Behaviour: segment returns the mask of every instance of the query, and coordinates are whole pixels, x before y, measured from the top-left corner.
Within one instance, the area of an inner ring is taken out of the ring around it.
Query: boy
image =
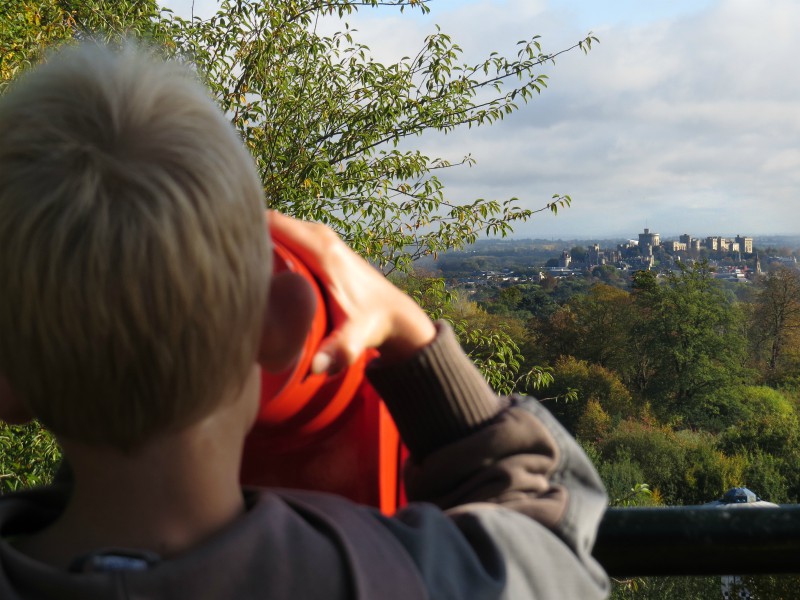
[[[496,398],[460,350],[446,323],[433,324],[421,310],[324,227],[270,214],[271,230],[316,273],[330,292],[335,328],[313,360],[313,371],[338,370],[371,346],[382,354],[368,375],[388,406],[412,455],[406,476],[408,494],[416,503],[392,518],[328,495],[284,490],[242,490],[237,482],[243,441],[259,406],[259,365],[276,371],[290,365],[301,347],[314,306],[307,284],[295,274],[270,275],[270,238],[264,225],[261,187],[254,165],[231,127],[203,90],[175,65],[156,62],[139,52],[86,45],[65,52],[22,78],[0,102],[0,419],[19,423],[35,416],[58,437],[75,481],[0,499],[0,598],[17,598],[600,598],[607,592],[607,580],[589,554],[605,499],[598,477],[573,441],[534,400]]]

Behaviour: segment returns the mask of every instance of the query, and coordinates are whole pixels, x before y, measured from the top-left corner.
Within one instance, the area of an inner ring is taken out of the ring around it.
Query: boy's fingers
[[[326,249],[337,243],[342,243],[338,236],[326,226],[302,221],[288,217],[275,211],[269,211],[270,232],[273,238],[285,246],[303,261],[315,267],[326,254]]]
[[[360,340],[364,336],[358,335],[359,329],[355,327],[344,327],[331,333],[321,344],[311,363],[311,371],[315,374],[323,373],[334,374],[346,368],[355,362],[368,347],[366,340]]]

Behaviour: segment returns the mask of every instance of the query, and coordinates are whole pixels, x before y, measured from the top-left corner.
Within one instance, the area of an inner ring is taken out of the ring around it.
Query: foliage
[[[13,427],[0,423],[0,494],[24,488],[42,485],[50,482],[61,459],[61,452],[52,435],[35,422],[26,425]]]
[[[614,499],[617,506],[625,507],[646,506],[650,505],[650,501],[653,497],[653,493],[650,489],[648,484],[641,483],[637,483],[620,498]]]
[[[738,326],[740,316],[732,302],[715,282],[706,263],[696,263],[690,268],[681,266],[680,272],[668,274],[661,285],[652,272],[640,271],[634,275],[634,298],[644,317],[633,333],[640,338],[652,363],[652,372],[644,391],[659,402],[656,406],[663,416],[668,410],[684,417],[689,425],[703,426],[704,402],[713,397],[715,392],[741,380],[744,374],[743,367],[746,343]]]
[[[796,467],[800,454],[800,439],[797,406],[781,392],[765,386],[746,386],[731,391],[731,398],[741,405],[741,417],[727,427],[719,437],[718,446],[729,455],[740,453],[745,463],[744,481],[747,486],[756,491],[765,499],[778,503],[797,501],[800,494],[800,480]]]
[[[645,273],[636,274],[633,293],[596,284],[590,291],[574,285],[550,314],[530,321],[529,330],[541,360],[552,363],[554,380],[544,393],[571,388],[578,392],[578,400],[549,402],[548,406],[571,428],[598,469],[613,506],[638,506],[700,504],[715,499],[732,486],[747,486],[769,502],[795,502],[800,496],[798,413],[800,406],[800,362],[795,362],[800,342],[793,333],[786,336],[776,375],[766,380],[779,388],[764,386],[744,366],[748,340],[743,334],[749,329],[750,344],[759,325],[756,307],[761,283],[753,287],[755,293],[736,296],[717,285],[703,264],[662,277]],[[704,598],[720,596],[720,578],[648,577],[614,582],[612,598]],[[606,404],[587,393],[590,368],[601,366],[625,389],[635,409],[625,418],[615,418]],[[535,288],[553,302],[553,287],[527,284],[498,291],[482,304],[491,312],[508,315],[523,305],[528,289]],[[745,586],[763,598],[793,597],[792,578],[763,577],[745,578]],[[698,363],[677,369],[664,359],[684,352]],[[767,371],[767,360],[756,352],[761,368]],[[683,400],[679,400],[680,382],[685,385]],[[684,376],[684,382],[667,381]]]
[[[520,368],[522,357],[519,351],[519,346],[509,334],[504,324],[500,321],[489,321],[477,312],[477,318],[472,320],[466,319],[457,320],[452,323],[457,336],[467,354],[480,370],[494,390],[501,394],[510,394],[516,389],[517,375]]]
[[[489,314],[462,294],[447,290],[443,279],[420,273],[412,275],[396,274],[391,275],[392,281],[416,300],[429,315],[436,319],[445,319],[451,323],[462,346],[493,388],[500,394],[510,394],[516,390],[520,380],[533,381],[538,371],[540,377],[544,375],[534,367],[520,376],[523,359],[519,344],[525,342],[526,334],[524,327],[512,319],[502,319]]]
[[[729,391],[742,407],[742,417],[725,430],[721,438],[721,447],[730,452],[758,449],[775,456],[783,456],[800,442],[798,435],[798,417],[792,403],[778,391],[764,386],[748,386]],[[734,395],[740,395],[737,400]]]
[[[0,23],[0,94],[20,72],[42,60],[46,52],[50,47],[66,41],[89,36],[107,40],[117,39],[123,34],[153,38],[158,38],[158,8],[154,0],[121,0],[113,2],[102,2],[98,0],[0,0],[1,12],[4,16]]]
[[[557,307],[557,306],[551,295],[547,293],[542,285],[534,284],[530,284],[522,287],[523,295],[520,301],[518,308],[527,312],[532,317],[548,317]]]
[[[785,474],[786,470],[795,471],[797,465],[793,462],[789,462],[784,458],[769,454],[758,448],[746,452],[744,456],[745,468],[743,475],[743,484],[751,490],[757,490],[760,497],[764,500],[778,504],[787,503],[797,500],[790,497],[789,483]]]
[[[791,347],[797,347],[800,341],[800,271],[782,266],[759,280],[751,324],[751,336],[754,352],[759,359],[763,360],[771,378],[776,379],[781,370],[786,367],[787,351]]]
[[[570,432],[576,433],[580,421],[589,407],[589,403],[594,401],[609,418],[616,421],[633,416],[636,412],[630,393],[614,373],[603,367],[569,357],[563,357],[556,362],[553,371],[554,382],[544,390],[550,396],[562,397],[571,390],[575,390],[577,398],[569,403],[565,401],[550,403],[549,409]],[[596,413],[595,418],[603,421],[600,415]],[[587,421],[592,417],[586,416]]]
[[[554,361],[562,356],[582,354],[576,314],[568,304],[557,308],[548,315],[546,319],[539,319],[537,325],[537,333],[541,341],[548,359]]]
[[[632,461],[629,456],[621,456],[618,460],[610,461],[599,460],[595,454],[598,471],[605,486],[609,497],[610,507],[657,506],[663,504],[663,498],[658,490],[651,489],[650,485],[642,482],[644,478],[644,474],[640,466]],[[592,453],[588,454],[592,458]]]
[[[722,581],[719,576],[693,577],[673,577],[649,577],[624,580],[612,580],[611,600],[705,600],[722,597]],[[796,597],[800,576],[794,575],[759,575],[740,577],[738,583],[729,587],[730,598],[744,597],[763,600],[789,600]],[[739,590],[746,591],[746,596],[739,596]]]
[[[613,462],[629,461],[641,470],[641,481],[647,482],[653,491],[658,490],[666,504],[702,504],[720,497],[726,490],[740,484],[743,478],[744,462],[740,457],[729,457],[717,449],[714,437],[706,433],[686,431],[676,432],[669,427],[641,421],[625,420],[598,446],[603,459]]]
[[[447,133],[457,128],[490,125],[516,110],[546,86],[546,77],[538,72],[543,63],[551,62],[558,53],[544,53],[537,35],[518,44],[513,59],[494,52],[475,64],[463,64],[461,48],[439,28],[396,63],[384,64],[376,60],[345,21],[335,34],[322,34],[321,22],[335,18],[344,19],[361,9],[386,6],[428,12],[427,3],[409,0],[284,0],[268,3],[251,0],[223,0],[217,14],[206,20],[186,20],[167,14],[163,24],[179,53],[192,59],[257,160],[270,205],[291,215],[329,223],[361,254],[390,269],[408,270],[414,257],[442,252],[475,241],[481,233],[506,235],[514,222],[528,219],[537,211],[521,208],[515,200],[450,199],[435,173],[474,161],[470,155],[453,158],[430,157],[413,148],[409,140],[426,132]],[[569,197],[556,194],[539,210],[554,211],[570,203]],[[569,48],[588,50],[596,38],[589,36]]]
[[[719,577],[648,577],[613,582],[610,600],[707,600],[715,598],[721,598],[721,581]]]
[[[600,441],[606,437],[611,430],[612,422],[611,418],[596,398],[590,398],[586,404],[585,408],[578,420],[575,432],[576,437],[580,439],[596,442]]]
[[[574,296],[566,302],[561,310],[557,310],[543,326],[543,337],[552,357],[568,353],[576,357],[621,372],[625,371],[629,358],[629,347],[633,324],[632,297],[628,292],[605,284],[596,284],[589,289],[588,293]]]
[[[744,460],[738,456],[728,456],[716,447],[716,437],[704,432],[693,432],[684,430],[677,433],[678,444],[680,449],[685,453],[686,468],[683,474],[684,502],[691,504],[701,504],[720,497],[725,491],[742,483],[744,479]]]
[[[213,18],[188,20],[165,14],[161,26],[175,46],[174,51],[191,59],[256,159],[270,206],[297,217],[329,223],[356,250],[388,272],[409,270],[415,258],[470,244],[482,233],[506,236],[515,222],[527,220],[539,210],[522,209],[515,200],[449,198],[436,173],[474,162],[471,156],[434,158],[413,148],[412,139],[425,133],[447,133],[459,127],[484,127],[504,118],[544,89],[547,78],[538,72],[543,63],[552,62],[556,54],[543,52],[538,35],[518,44],[513,59],[494,52],[475,64],[463,64],[461,48],[439,28],[395,64],[377,62],[346,22],[334,34],[321,34],[320,22],[333,18],[344,19],[360,9],[391,7],[428,12],[427,3],[402,0],[285,0],[269,3],[251,0],[224,0]],[[501,323],[476,315],[451,320],[462,342],[497,391],[511,391],[521,364],[520,349]],[[570,203],[569,197],[556,194],[540,210],[555,212]],[[590,35],[570,48],[588,50],[596,39]]]
[[[19,70],[39,60],[44,48],[54,41],[67,38],[71,34],[69,14],[54,0],[45,1],[3,0],[1,5],[3,17],[0,26],[0,87],[10,82]]]
[[[772,600],[789,600],[796,598],[798,588],[800,585],[800,576],[796,575],[764,575],[760,576],[741,576],[741,585],[751,593],[753,598]]]
[[[591,272],[593,277],[599,280],[600,282],[613,287],[621,288],[625,286],[626,282],[619,269],[612,265],[607,264],[595,267]]]
[[[270,3],[254,0],[224,0],[213,17],[185,19],[159,8],[154,0],[132,0],[110,3],[93,0],[4,0],[4,13],[11,16],[2,28],[2,83],[4,87],[21,70],[41,59],[46,46],[89,35],[115,41],[123,37],[144,37],[168,54],[177,54],[195,66],[257,160],[270,205],[291,215],[330,223],[359,252],[386,268],[408,270],[414,257],[434,254],[475,241],[481,233],[507,235],[516,221],[524,221],[541,210],[556,212],[571,202],[569,197],[556,194],[538,210],[522,209],[516,200],[450,199],[435,173],[474,161],[469,155],[453,159],[428,156],[412,147],[409,140],[426,132],[448,133],[459,127],[481,127],[503,119],[545,88],[547,77],[538,71],[558,55],[576,48],[587,52],[596,39],[591,35],[556,53],[544,53],[538,35],[518,43],[513,58],[495,52],[473,65],[461,62],[462,48],[437,28],[422,44],[396,63],[384,64],[375,59],[344,20],[355,12],[372,8],[429,11],[428,3],[411,0],[282,0]],[[332,34],[321,33],[323,21],[341,19],[340,29]]]

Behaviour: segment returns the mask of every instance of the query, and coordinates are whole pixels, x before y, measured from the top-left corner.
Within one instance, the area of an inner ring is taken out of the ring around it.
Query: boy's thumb
[[[355,362],[366,347],[363,343],[359,344],[354,335],[349,335],[344,329],[340,329],[327,337],[323,342],[313,358],[311,364],[311,372],[315,374],[326,373],[333,375],[339,372]]]
[[[311,371],[313,374],[334,373],[334,357],[326,351],[319,351],[314,356],[311,363]]]

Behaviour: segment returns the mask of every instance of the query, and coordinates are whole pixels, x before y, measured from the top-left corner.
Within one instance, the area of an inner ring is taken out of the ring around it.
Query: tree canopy
[[[706,263],[701,262],[667,275],[660,284],[651,270],[635,273],[633,281],[635,301],[645,317],[633,333],[649,348],[648,353],[653,359],[653,373],[648,382],[646,391],[655,399],[659,400],[659,409],[669,409],[683,415],[690,423],[701,424],[714,409],[713,403],[721,390],[741,380],[747,342],[737,324],[736,308],[731,298],[727,297],[714,279]]]

